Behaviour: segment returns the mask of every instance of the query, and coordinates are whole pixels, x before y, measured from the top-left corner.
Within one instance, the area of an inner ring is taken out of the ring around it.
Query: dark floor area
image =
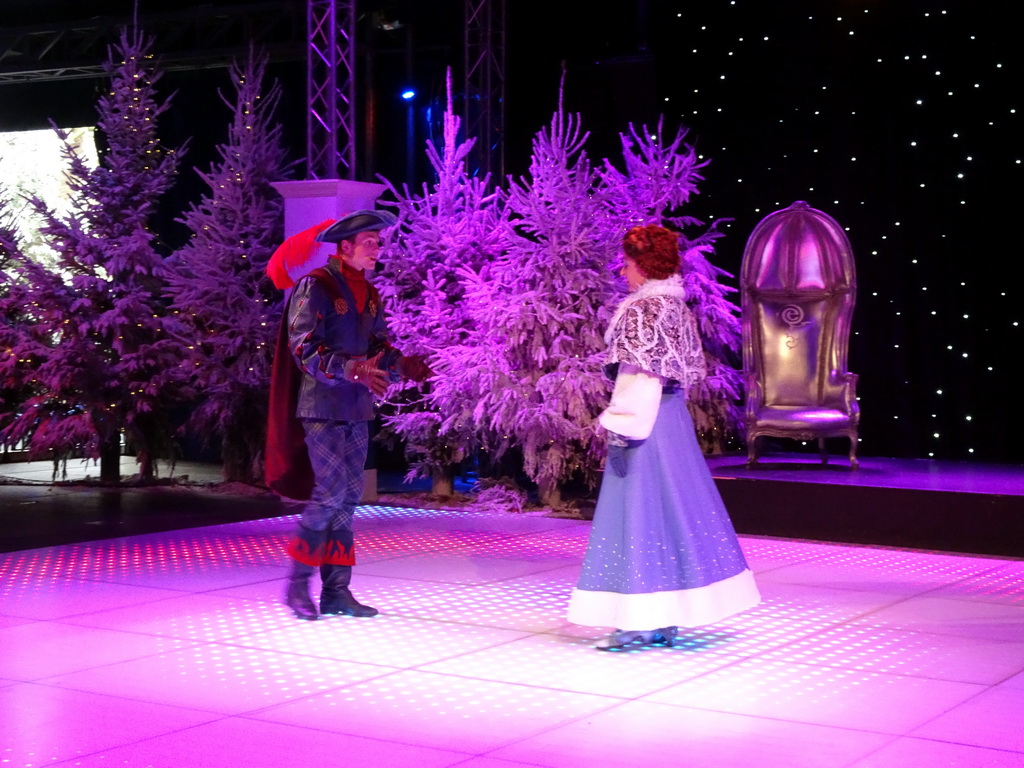
[[[857,471],[837,456],[822,464],[812,455],[766,457],[757,467],[747,467],[743,456],[710,457],[709,465],[739,533],[834,542],[888,546],[1024,558],[1024,467],[865,458]],[[217,467],[181,467],[177,478],[189,477],[185,482],[160,486],[108,488],[73,478],[61,483],[47,482],[53,467],[45,463],[0,466],[0,551],[11,551],[294,514],[299,509],[268,492],[243,486],[217,484]],[[379,473],[377,486],[382,495],[429,491],[428,481],[406,484],[399,473]],[[459,481],[456,490],[468,491],[468,484]]]

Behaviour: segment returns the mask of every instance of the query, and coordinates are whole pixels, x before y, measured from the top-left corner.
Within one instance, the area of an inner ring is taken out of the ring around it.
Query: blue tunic
[[[370,285],[366,305],[361,312],[336,260],[332,259],[324,269],[334,280],[333,290],[328,290],[322,281],[308,275],[297,283],[288,306],[288,327],[289,345],[304,374],[299,391],[296,414],[299,418],[338,421],[369,421],[375,417],[373,396],[366,386],[344,379],[345,366],[351,361],[365,359],[384,349],[385,355],[381,368],[392,368],[398,353],[387,345],[388,331],[383,305],[375,289]]]

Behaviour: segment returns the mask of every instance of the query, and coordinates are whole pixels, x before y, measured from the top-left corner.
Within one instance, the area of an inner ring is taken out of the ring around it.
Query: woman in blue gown
[[[613,649],[652,643],[672,644],[679,627],[712,624],[757,604],[761,599],[723,503],[699,447],[685,397],[691,384],[705,375],[704,357],[695,321],[687,305],[679,271],[678,234],[657,225],[631,228],[623,241],[623,274],[631,291],[617,309],[605,337],[609,346],[607,370],[616,378],[611,402],[598,420],[609,432],[609,453],[580,579],[571,596],[568,619],[576,624],[619,628],[598,644],[598,648]]]

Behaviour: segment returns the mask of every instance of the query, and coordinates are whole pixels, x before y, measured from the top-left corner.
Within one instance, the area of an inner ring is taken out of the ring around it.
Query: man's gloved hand
[[[609,439],[607,461],[607,468],[611,469],[617,477],[625,477],[628,472],[628,461],[626,451],[628,442],[624,436],[615,433],[609,432]]]
[[[398,359],[396,367],[400,376],[405,379],[410,379],[416,382],[423,382],[433,374],[432,370],[426,364],[422,356],[416,355],[404,355]]]
[[[348,381],[366,386],[375,396],[382,396],[390,384],[388,373],[379,367],[381,352],[372,358],[354,361],[346,367],[345,377]]]

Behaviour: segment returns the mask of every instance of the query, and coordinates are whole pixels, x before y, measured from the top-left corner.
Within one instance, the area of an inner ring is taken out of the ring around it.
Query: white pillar
[[[337,219],[356,210],[374,209],[377,198],[386,190],[385,184],[335,179],[286,181],[271,184],[285,198],[285,237],[289,237],[326,219]]]

